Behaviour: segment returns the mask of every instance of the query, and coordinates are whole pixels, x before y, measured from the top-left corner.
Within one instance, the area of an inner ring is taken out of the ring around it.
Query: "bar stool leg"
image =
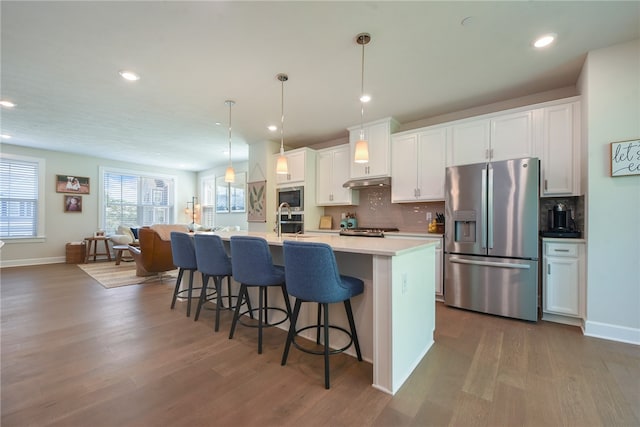
[[[206,298],[207,287],[209,279],[209,275],[202,273],[202,290],[198,301],[198,305],[196,311],[194,319],[196,322],[199,318],[200,313],[202,306],[205,302]]]
[[[330,389],[329,369],[330,371],[329,362],[329,312],[327,303],[323,303],[324,317],[324,350],[325,372],[325,388]]]
[[[296,333],[296,325],[302,301],[300,299],[296,298],[294,305],[293,311],[292,315],[290,319],[290,325],[284,350],[282,359],[281,364],[283,366],[285,365],[287,360],[290,347],[294,337]]]
[[[193,282],[194,270],[189,270],[189,278],[188,291],[187,312],[187,317],[190,317],[191,305],[192,294],[193,286]]]
[[[237,303],[235,309],[232,324],[230,330],[229,339],[232,339],[235,331],[236,325],[238,321],[240,310],[241,303]],[[244,296],[248,302],[249,298],[246,284],[241,284],[241,285],[238,297],[240,302]]]
[[[362,362],[362,357],[361,353],[358,339],[354,320],[350,300],[345,300],[344,302],[345,308],[351,331],[352,337],[355,347],[357,355],[358,360]]]
[[[266,295],[263,296],[263,293],[266,294],[266,287],[262,286],[263,287],[259,287],[259,308],[258,331],[258,354],[262,354],[262,340],[263,310],[263,306],[266,312],[266,305],[263,305],[264,300],[266,299]]]
[[[185,270],[181,268],[180,267],[178,276],[176,281],[176,285],[174,291],[171,306],[172,310],[175,306],[176,301],[179,288],[183,275],[184,271]]]

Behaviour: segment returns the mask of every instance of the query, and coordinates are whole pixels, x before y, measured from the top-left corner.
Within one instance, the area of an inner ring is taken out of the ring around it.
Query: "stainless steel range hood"
[[[356,189],[365,188],[378,186],[383,187],[389,187],[391,184],[391,177],[379,177],[377,178],[365,178],[349,180],[343,184],[343,188]]]

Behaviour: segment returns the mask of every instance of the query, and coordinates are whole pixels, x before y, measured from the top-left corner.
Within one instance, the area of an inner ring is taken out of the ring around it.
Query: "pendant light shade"
[[[364,121],[364,103],[370,101],[370,96],[364,93],[364,59],[365,45],[369,43],[371,39],[370,33],[361,33],[356,36],[357,43],[362,46],[361,77],[361,94],[360,98],[361,108],[361,124],[360,137],[355,146],[354,161],[356,163],[369,163],[369,151],[368,142],[365,138],[363,125]]]
[[[288,174],[288,164],[286,156],[284,156],[284,136],[283,138],[284,132],[284,82],[288,80],[288,75],[281,73],[276,76],[281,83],[281,128],[280,126],[281,134],[281,139],[280,154],[277,160],[276,169],[276,173],[281,175]]]
[[[229,164],[226,170],[224,180],[228,183],[233,183],[235,180],[235,172],[232,165],[231,154],[231,133],[232,129],[231,124],[231,110],[233,105],[235,105],[235,101],[231,100],[226,100],[225,103],[229,108],[229,114],[228,137],[228,146]]]

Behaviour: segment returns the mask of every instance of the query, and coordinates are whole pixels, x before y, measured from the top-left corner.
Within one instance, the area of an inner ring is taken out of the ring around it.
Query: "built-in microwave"
[[[278,206],[284,202],[288,203],[292,211],[297,212],[304,211],[304,189],[303,185],[298,187],[283,187],[277,189],[277,200]]]

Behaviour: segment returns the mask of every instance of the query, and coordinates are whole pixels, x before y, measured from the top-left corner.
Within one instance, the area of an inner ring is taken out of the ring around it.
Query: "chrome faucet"
[[[292,219],[291,213],[291,209],[290,205],[286,202],[282,202],[279,206],[278,208],[277,217],[277,225],[276,223],[277,236],[280,237],[282,233],[281,232],[281,228],[282,222],[281,217],[283,208],[286,208],[288,212],[288,219]]]

